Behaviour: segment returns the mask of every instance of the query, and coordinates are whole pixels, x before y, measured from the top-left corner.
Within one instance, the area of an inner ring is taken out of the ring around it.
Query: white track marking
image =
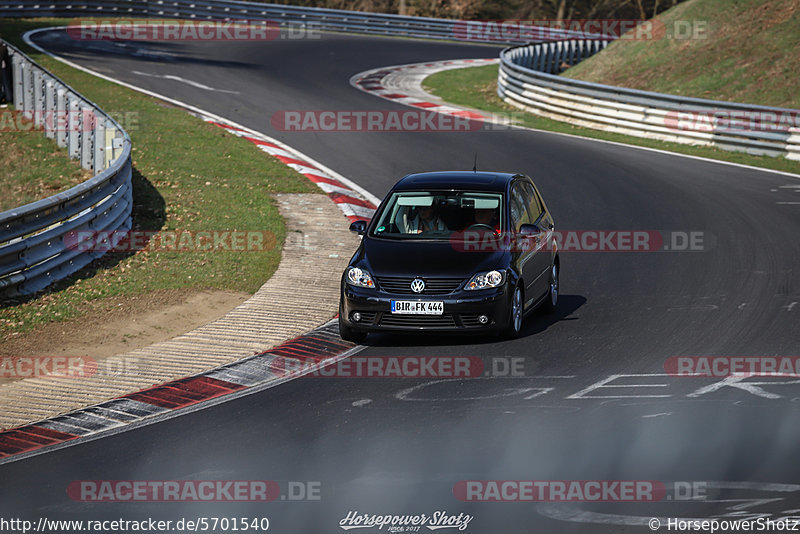
[[[38,51],[51,57],[56,60],[81,71],[130,89],[157,98],[214,120],[214,121],[232,126],[250,134],[261,137],[285,150],[298,159],[302,159],[314,165],[320,170],[355,190],[375,205],[380,204],[380,199],[359,185],[323,164],[288,145],[261,132],[257,131],[213,113],[182,101],[159,94],[120,80],[80,65],[48,51],[34,43],[31,38],[33,35],[44,32],[58,30],[66,30],[68,26],[54,26],[56,27],[40,28],[26,32],[23,36],[24,42]]]
[[[800,380],[761,382],[742,382],[746,377],[735,376],[731,376],[710,385],[698,389],[694,392],[687,395],[688,397],[693,398],[706,394],[717,391],[725,387],[729,387],[742,390],[759,397],[770,399],[778,399],[783,397],[777,394],[765,391],[761,386],[782,385],[789,385],[800,384]]]
[[[240,94],[240,92],[214,88],[201,83],[174,75],[163,75],[143,72],[134,70],[132,73],[140,76],[157,78],[180,82],[191,86],[197,88],[209,91],[232,94]]]
[[[668,398],[673,396],[668,394],[662,395],[610,395],[594,396],[596,395],[587,396],[587,393],[596,390],[610,388],[619,388],[626,387],[630,388],[651,387],[667,387],[669,384],[623,384],[609,385],[609,383],[619,378],[626,377],[643,377],[670,376],[663,374],[614,374],[595,383],[574,394],[565,398],[570,399],[618,399],[641,398]]]

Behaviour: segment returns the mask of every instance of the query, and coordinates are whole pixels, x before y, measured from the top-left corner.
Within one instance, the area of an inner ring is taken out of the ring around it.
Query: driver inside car
[[[407,220],[405,229],[406,233],[417,234],[428,232],[444,232],[448,230],[447,226],[436,213],[435,206],[418,206],[416,210],[416,214],[411,218]]]
[[[483,227],[487,230],[491,229],[496,234],[500,234],[500,224],[497,209],[488,209],[474,209],[474,221],[470,228],[475,229]]]

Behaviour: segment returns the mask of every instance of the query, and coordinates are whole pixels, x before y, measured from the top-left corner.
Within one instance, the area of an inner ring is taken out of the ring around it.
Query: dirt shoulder
[[[147,346],[176,336],[219,318],[252,295],[244,292],[216,290],[180,289],[166,289],[140,295],[97,300],[91,303],[91,309],[79,318],[63,322],[43,325],[32,331],[9,336],[0,346],[0,356],[86,356],[99,359]]]

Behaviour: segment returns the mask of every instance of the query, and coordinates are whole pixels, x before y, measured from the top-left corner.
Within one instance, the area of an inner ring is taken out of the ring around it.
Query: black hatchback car
[[[521,174],[478,172],[432,172],[408,175],[396,183],[382,202],[371,221],[356,221],[351,224],[350,230],[364,236],[342,277],[339,313],[339,328],[342,339],[359,342],[371,331],[411,331],[492,332],[511,337],[518,337],[525,314],[541,305],[549,312],[555,311],[558,298],[560,260],[553,232],[553,220],[538,190],[530,178]]]

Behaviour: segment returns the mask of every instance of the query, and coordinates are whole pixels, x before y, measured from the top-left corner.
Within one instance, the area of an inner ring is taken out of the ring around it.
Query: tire
[[[339,316],[339,330],[340,336],[343,340],[355,343],[360,343],[364,341],[368,333],[361,331],[357,331],[346,325],[342,318],[341,313]]]
[[[543,313],[554,314],[557,308],[559,292],[559,274],[560,269],[558,263],[554,262],[550,270],[548,295],[546,297],[542,306]]]
[[[520,285],[517,285],[514,289],[509,308],[509,320],[507,325],[502,333],[504,338],[509,339],[514,339],[520,336],[524,314],[524,303],[523,292]]]

